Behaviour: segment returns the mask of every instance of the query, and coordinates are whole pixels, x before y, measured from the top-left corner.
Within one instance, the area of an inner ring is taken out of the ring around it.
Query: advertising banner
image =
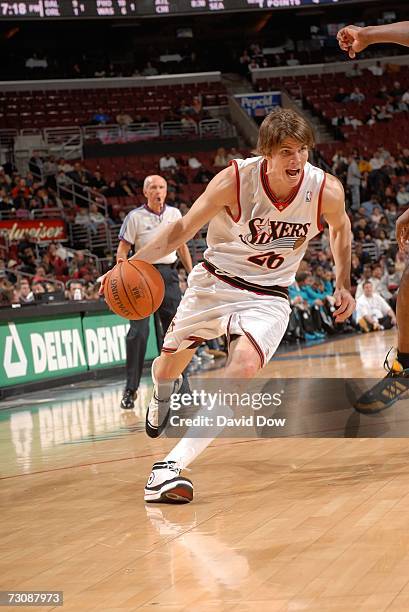
[[[66,241],[68,239],[66,231],[66,227],[64,221],[58,219],[26,220],[12,219],[14,220],[4,220],[0,221],[0,233],[6,236],[9,241],[19,241],[28,233],[31,239],[36,242]]]
[[[113,313],[102,312],[102,313],[62,315],[53,319],[22,320],[0,323],[0,387],[8,386],[51,378],[60,378],[89,370],[111,367],[126,364],[126,337],[129,327],[129,322]],[[150,360],[158,355],[158,350],[153,316],[150,320],[150,332],[145,359]]]
[[[234,96],[237,99],[241,106],[247,113],[250,117],[264,117],[276,107],[281,105],[281,91],[273,91],[271,92],[262,92],[251,94],[238,94]]]
[[[59,317],[51,320],[25,320],[0,324],[0,347],[5,347],[1,354],[0,373],[0,386],[6,386],[73,374],[87,370],[87,366],[80,314]]]

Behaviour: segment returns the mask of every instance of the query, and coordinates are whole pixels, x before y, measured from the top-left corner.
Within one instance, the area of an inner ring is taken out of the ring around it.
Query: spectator
[[[334,101],[338,103],[344,103],[348,101],[349,99],[349,94],[346,93],[344,88],[342,87],[341,86],[338,90],[338,91],[334,97]]]
[[[371,195],[370,199],[366,201],[361,204],[361,207],[364,211],[365,215],[369,217],[372,213],[375,207],[379,207],[379,196],[376,194],[371,194]]]
[[[32,156],[29,161],[29,169],[34,175],[42,177],[42,172],[44,161],[42,157],[40,156],[39,151],[35,150],[32,155]]]
[[[370,217],[371,220],[373,225],[377,226],[380,222],[383,215],[381,208],[379,206],[375,206]]]
[[[225,148],[221,147],[217,150],[213,165],[216,167],[226,167],[228,163],[228,159],[227,158]]]
[[[361,92],[359,87],[355,87],[353,91],[350,96],[349,100],[352,102],[356,102],[360,104],[365,100],[365,95]]]
[[[91,225],[91,220],[90,218],[88,209],[81,207],[78,211],[75,217],[74,223],[78,225],[87,225],[87,226]]]
[[[295,57],[294,53],[290,53],[289,58],[286,60],[286,64],[289,66],[296,66],[300,64],[299,60]]]
[[[384,161],[381,157],[378,151],[373,154],[373,155],[369,162],[372,168],[372,170],[377,170],[383,167],[384,163]]]
[[[196,157],[192,156],[188,158],[188,165],[190,169],[197,169],[202,167],[202,164]]]
[[[89,207],[89,217],[92,224],[97,225],[106,222],[106,218],[104,216],[98,209],[98,207],[96,203],[92,203]]]
[[[100,171],[96,170],[90,180],[90,184],[93,188],[99,190],[97,191],[104,192],[107,188],[107,184]]]
[[[38,57],[37,53],[34,52],[26,61],[25,63],[25,67],[31,70],[37,69],[46,70],[48,67],[48,62],[46,58],[47,57]]]
[[[202,102],[200,96],[194,96],[193,99],[191,110],[193,118],[198,121],[202,118],[203,113]]]
[[[374,76],[381,76],[384,74],[384,70],[380,61],[377,61],[375,65],[369,66],[368,69],[372,74]]]
[[[346,72],[346,76],[350,78],[355,78],[361,76],[362,76],[362,72],[359,67],[359,65],[358,63],[354,63],[350,71]]]
[[[183,115],[180,121],[181,123],[182,128],[188,128],[192,129],[197,132],[197,124],[195,120],[192,116],[187,115]]]
[[[381,265],[374,265],[372,271],[372,277],[369,279],[372,284],[373,293],[381,295],[384,299],[388,301],[391,299],[392,295],[388,289],[386,279],[384,275],[383,270]]]
[[[227,161],[230,161],[234,159],[243,159],[243,155],[234,147],[232,147],[227,155]]]
[[[34,295],[34,296],[38,294],[44,293],[46,292],[45,287],[42,282],[38,281],[34,282],[33,280],[32,287],[32,291]]]
[[[79,279],[68,281],[67,286],[66,297],[70,300],[81,300],[85,299],[85,289],[83,281]]]
[[[159,167],[162,172],[171,169],[177,169],[178,165],[175,158],[168,153],[167,153],[159,159]]]
[[[356,306],[356,320],[361,330],[365,332],[389,329],[396,324],[396,319],[395,314],[387,302],[378,294],[373,292],[373,286],[371,281],[366,281],[363,286],[363,294],[357,299]]]
[[[100,107],[97,112],[93,115],[92,119],[92,123],[95,125],[103,125],[107,124],[111,122],[111,119],[109,115],[104,111],[102,107]]]
[[[30,284],[28,279],[22,278],[17,286],[18,293],[19,297],[19,303],[24,304],[32,303],[34,300],[34,295],[31,289]]]
[[[398,204],[398,205],[403,207],[408,205],[409,203],[409,193],[406,188],[407,187],[403,184],[402,183],[399,187],[398,193],[396,195],[396,200]]]
[[[116,121],[119,126],[123,128],[127,127],[133,123],[133,119],[131,115],[121,110],[116,116]]]
[[[142,71],[142,75],[145,76],[155,76],[159,74],[157,69],[154,67],[150,61],[148,61],[145,67]]]

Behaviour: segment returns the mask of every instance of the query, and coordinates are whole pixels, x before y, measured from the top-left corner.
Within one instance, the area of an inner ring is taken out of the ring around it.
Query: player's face
[[[148,201],[148,206],[162,207],[165,201],[167,193],[167,184],[165,180],[160,177],[152,179],[145,189],[144,194]]]
[[[303,168],[308,160],[308,146],[288,137],[274,150],[270,159],[271,172],[275,178],[279,178],[283,181],[292,186],[296,185],[299,181],[301,177]]]

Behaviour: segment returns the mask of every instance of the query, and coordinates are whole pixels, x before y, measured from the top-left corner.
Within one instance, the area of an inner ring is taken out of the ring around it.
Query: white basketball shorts
[[[168,329],[162,350],[165,353],[173,353],[191,347],[194,342],[198,343],[226,334],[228,338],[233,335],[246,335],[260,356],[261,367],[267,364],[276,350],[286,330],[291,310],[289,303],[285,298],[263,295],[231,286],[206,270],[201,263],[194,267],[188,278],[188,287],[180,303],[175,316]]]

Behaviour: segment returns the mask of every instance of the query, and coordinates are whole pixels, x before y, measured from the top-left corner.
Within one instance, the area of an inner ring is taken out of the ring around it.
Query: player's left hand
[[[336,289],[334,292],[335,305],[337,308],[332,315],[335,319],[335,323],[341,323],[350,317],[355,309],[355,301],[351,294],[348,290],[344,289]]]

